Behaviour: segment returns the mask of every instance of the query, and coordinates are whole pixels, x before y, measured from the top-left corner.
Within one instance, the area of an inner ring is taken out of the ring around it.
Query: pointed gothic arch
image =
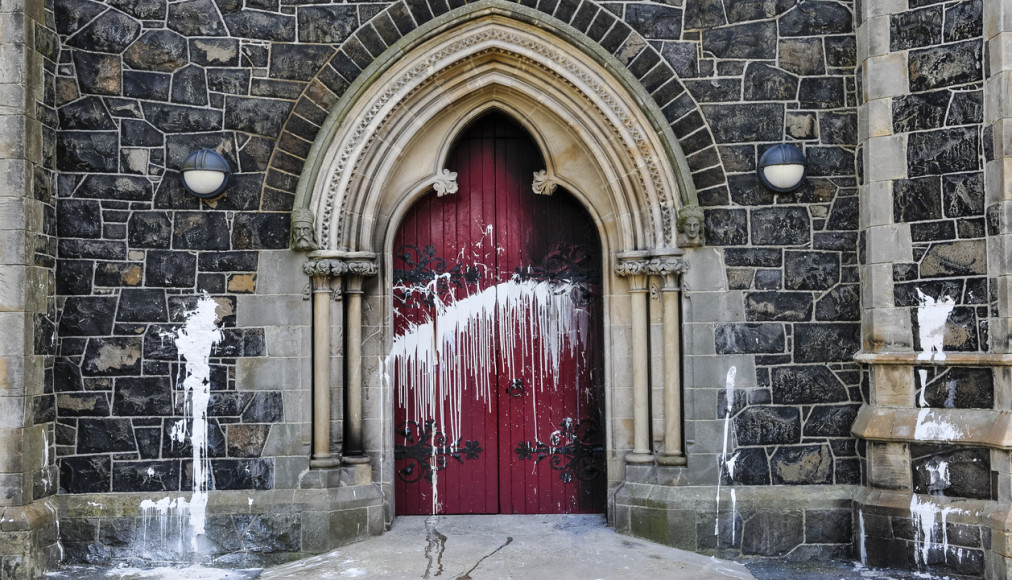
[[[329,409],[328,392],[338,382],[330,375],[330,298],[335,289],[346,294],[344,322],[345,459],[378,455],[385,466],[379,477],[389,482],[392,451],[390,415],[386,406],[371,417],[380,428],[364,434],[363,389],[374,388],[385,401],[391,391],[381,367],[392,341],[391,260],[393,238],[404,215],[416,199],[434,190],[449,193],[456,188],[445,162],[456,136],[471,120],[494,108],[516,119],[532,137],[545,162],[544,173],[531,176],[531,188],[561,185],[583,204],[598,229],[603,255],[606,447],[610,482],[622,481],[624,463],[653,462],[659,453],[675,464],[685,464],[681,453],[679,280],[686,267],[675,241],[678,209],[696,202],[688,166],[670,127],[653,100],[621,64],[584,35],[543,15],[495,0],[483,0],[421,26],[377,58],[346,91],[317,135],[296,192],[295,209],[314,212],[318,249],[311,253],[305,270],[314,280],[314,388],[316,409]],[[652,275],[661,278],[664,341],[651,345],[648,339],[648,281]],[[372,303],[366,324],[382,329],[382,338],[362,346],[363,279],[378,274],[380,283],[369,285]],[[653,381],[664,389],[663,411],[650,409],[650,356],[664,359],[664,376]],[[328,433],[314,432],[314,459],[320,467],[332,464]],[[654,450],[650,434],[650,416],[666,416],[663,448]],[[315,416],[316,428],[330,424],[328,416]],[[370,371],[363,378],[363,356]]]
[[[498,8],[498,0],[487,0],[467,7],[444,22],[437,19],[409,34],[366,69],[330,113],[313,146],[296,193],[295,207],[314,211],[321,250],[378,251],[377,229],[389,214],[383,211],[392,196],[402,195],[408,175],[417,183],[435,179],[440,170],[438,155],[444,155],[454,129],[476,109],[492,104],[515,111],[533,134],[556,140],[544,150],[585,152],[587,163],[577,164],[570,158],[547,151],[548,174],[571,184],[597,216],[615,216],[614,250],[646,250],[674,246],[675,218],[678,208],[695,202],[695,193],[684,156],[662,113],[621,64],[581,34],[555,22],[558,33],[514,17],[517,7]],[[589,184],[591,174],[601,186]]]

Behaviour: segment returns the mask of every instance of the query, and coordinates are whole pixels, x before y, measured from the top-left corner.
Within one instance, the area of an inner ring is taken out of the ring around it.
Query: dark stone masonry
[[[1012,505],[1008,425],[1009,308],[1007,166],[1008,6],[983,0],[675,0],[656,2],[580,0],[417,0],[338,2],[315,0],[30,0],[0,15],[0,68],[5,143],[0,160],[9,190],[0,196],[0,322],[0,406],[15,419],[0,419],[0,481],[5,489],[0,530],[0,578],[29,578],[63,562],[155,564],[198,560],[257,566],[317,552],[382,531],[397,512],[387,435],[371,435],[393,393],[380,390],[383,356],[365,357],[367,462],[311,469],[314,416],[314,292],[304,254],[292,251],[292,211],[308,209],[319,163],[356,118],[343,116],[382,88],[386,68],[448,30],[493,13],[580,54],[621,81],[655,131],[680,149],[666,152],[686,189],[661,218],[675,223],[678,206],[699,205],[704,244],[684,247],[689,270],[680,275],[680,418],[665,417],[662,361],[650,366],[649,462],[622,459],[633,447],[633,387],[626,377],[603,378],[616,431],[608,443],[609,523],[622,532],[717,556],[860,560],[866,564],[961,576],[1004,578],[1010,568],[1004,512]],[[209,350],[207,415],[194,420],[193,365],[182,342],[204,299],[214,301],[219,336]],[[184,190],[180,170],[188,154],[203,147],[219,152],[234,170],[224,195],[203,201]],[[330,412],[336,458],[353,430],[347,399],[345,314],[335,314]],[[784,141],[804,151],[808,173],[798,189],[781,194],[756,178],[762,153]],[[389,344],[389,251],[379,244],[379,276],[365,279],[365,345]],[[191,492],[209,494],[204,543],[196,550],[168,545],[191,531],[178,519]],[[606,327],[607,361],[631,358],[628,326]],[[662,341],[658,277],[648,284],[651,342]],[[402,210],[379,205],[346,209],[364,224]],[[333,286],[332,311],[342,313],[358,290]],[[626,282],[612,277],[615,310],[629,309]],[[682,450],[668,449],[665,428],[679,420]],[[206,428],[206,452],[194,454],[193,435]],[[351,167],[354,178],[369,181],[377,167]],[[357,249],[320,239],[320,250]],[[414,115],[392,105],[383,115]]]

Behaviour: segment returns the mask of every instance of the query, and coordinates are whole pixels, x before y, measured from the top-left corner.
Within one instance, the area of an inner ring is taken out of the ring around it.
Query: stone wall
[[[862,265],[864,324],[862,361],[870,365],[869,405],[861,411],[853,428],[866,448],[868,494],[859,500],[856,515],[863,527],[856,541],[862,559],[873,565],[904,566],[938,573],[1005,577],[1008,551],[994,537],[1005,532],[988,519],[1007,507],[1008,454],[1001,443],[1000,410],[1006,409],[1007,373],[1002,369],[1007,337],[1000,315],[1007,301],[1000,299],[998,277],[1005,259],[992,252],[999,229],[992,200],[1003,186],[986,175],[985,166],[994,164],[997,139],[987,111],[997,97],[987,52],[1000,48],[987,42],[990,3],[977,1],[867,3],[858,19],[860,105]]]
[[[991,503],[1009,458],[982,439],[954,449],[947,441],[911,442],[874,434],[864,416],[878,409],[950,408],[988,410],[1006,408],[1002,381],[984,359],[955,366],[875,359],[866,373],[853,355],[925,351],[924,300],[953,299],[942,342],[947,351],[984,354],[996,343],[992,320],[1002,321],[1001,272],[986,252],[1005,220],[984,171],[1001,133],[985,123],[985,17],[981,0],[910,1],[788,0],[676,0],[670,3],[525,0],[519,3],[553,26],[569,26],[629,70],[660,109],[682,146],[705,219],[706,246],[688,250],[683,306],[686,467],[628,466],[612,515],[618,529],[696,550],[800,559],[851,555],[851,533],[886,534],[873,516],[911,518],[895,500],[871,508],[856,486],[928,495],[937,492]],[[55,442],[69,559],[102,562],[123,558],[185,559],[121,544],[121,532],[151,524],[139,503],[184,495],[194,489],[192,449],[175,431],[189,416],[176,338],[202,294],[213,297],[223,337],[211,353],[208,462],[215,545],[201,548],[207,555],[315,551],[377,528],[384,502],[358,468],[347,473],[309,472],[309,303],[302,300],[301,256],[288,251],[289,219],[299,178],[328,114],[369,65],[408,34],[464,4],[462,0],[332,3],[289,0],[55,0],[55,40],[41,11],[33,30],[38,54],[49,57],[47,102],[30,112],[42,145],[25,182],[39,184],[56,168],[55,209],[31,231],[48,235],[30,269],[44,273],[56,260],[55,303],[38,304],[36,329],[57,333],[52,395],[36,399],[34,422],[56,424],[45,443]],[[219,150],[237,171],[225,196],[205,203],[183,193],[177,169],[188,153],[202,146]],[[759,155],[782,140],[799,145],[809,158],[808,178],[797,192],[779,195],[760,186],[755,173]],[[290,542],[245,541],[239,491],[293,517],[269,524],[270,535],[301,538]],[[982,573],[989,530],[970,521],[956,545],[975,554],[956,573]],[[366,503],[348,503],[344,494],[314,503],[316,491],[344,486],[373,490]],[[131,504],[98,514],[82,506],[113,493],[129,493]],[[925,544],[896,522],[887,535],[911,554]],[[962,482],[939,490],[929,473],[942,460]],[[41,185],[31,190],[42,216],[50,191]],[[278,490],[301,490],[307,499],[279,500]],[[656,415],[653,430],[659,450],[664,418]],[[661,373],[654,369],[655,399],[660,400]],[[880,385],[904,385],[892,399]],[[781,530],[777,543],[763,537],[768,529]],[[32,356],[51,354],[44,339]],[[851,520],[852,498],[864,505]],[[862,441],[850,435],[856,418]]]
[[[233,0],[131,1],[57,0],[56,21],[61,47],[55,88],[58,109],[59,351],[54,372],[61,490],[67,494],[148,492],[153,500],[192,488],[192,451],[171,437],[173,428],[186,413],[174,340],[199,294],[214,296],[225,338],[213,350],[209,414],[211,490],[266,490],[303,485],[290,475],[308,455],[307,304],[300,301],[298,274],[281,293],[263,287],[277,283],[279,270],[264,271],[264,257],[284,254],[297,180],[328,112],[373,59],[417,27],[460,5],[455,1],[335,4]],[[859,348],[857,137],[856,43],[851,2],[785,0],[765,3],[693,0],[669,4],[534,0],[522,3],[548,21],[566,23],[627,66],[660,108],[685,151],[700,204],[705,207],[707,247],[692,251],[685,303],[686,429],[687,468],[630,468],[630,481],[705,486],[853,485],[862,480],[857,448],[848,430],[862,400],[860,368],[850,358]],[[207,204],[183,194],[177,170],[185,156],[198,147],[216,148],[237,171],[226,195]],[[757,184],[756,161],[768,146],[786,140],[797,143],[809,155],[809,179],[799,192],[775,195]],[[692,549],[741,547],[741,535],[730,545],[700,535]],[[731,365],[738,371],[728,406],[725,378]],[[731,430],[727,455],[720,444],[729,406]],[[620,529],[645,535],[635,522],[618,521]]]
[[[802,560],[846,557],[850,552],[850,499],[863,478],[859,450],[849,431],[862,401],[863,373],[852,357],[860,348],[860,303],[858,237],[856,41],[851,3],[842,2],[765,3],[685,1],[681,28],[662,47],[698,109],[672,125],[693,167],[712,166],[693,175],[706,218],[706,247],[687,250],[684,301],[685,430],[687,467],[629,468],[628,483],[616,494],[616,525],[619,529],[686,548],[725,555],[780,556]],[[804,151],[810,164],[805,184],[794,193],[778,194],[761,186],[755,174],[759,157],[772,143],[792,142]],[[713,135],[713,148],[696,149],[703,134]],[[832,533],[818,527],[821,521],[838,522]]]

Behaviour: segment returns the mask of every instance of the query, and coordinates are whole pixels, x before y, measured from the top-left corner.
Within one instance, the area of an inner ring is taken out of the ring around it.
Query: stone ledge
[[[732,502],[729,490],[735,490],[736,502],[740,505],[767,505],[773,502],[787,502],[800,508],[811,509],[821,507],[839,507],[848,505],[864,489],[856,485],[788,485],[766,486],[721,485],[720,510],[731,508]],[[625,483],[615,491],[615,505],[634,505],[700,511],[700,504],[716,504],[717,486],[677,486],[641,483]]]
[[[1012,366],[1012,354],[992,353],[956,353],[950,352],[944,353],[944,357],[935,356],[929,357],[923,357],[923,353],[919,352],[893,353],[881,353],[859,352],[854,356],[855,362],[872,365],[947,366]]]
[[[321,489],[305,489],[214,491],[208,491],[207,511],[208,515],[233,513],[252,514],[275,513],[284,505],[293,510],[313,510],[344,509],[349,504],[362,505],[380,505],[383,501],[383,494],[374,484],[362,486]],[[90,517],[95,518],[128,517],[140,517],[145,514],[140,505],[143,500],[155,500],[165,497],[173,498],[182,497],[189,501],[191,491],[154,493],[147,492],[84,494],[61,494],[54,497],[62,516],[68,518]]]
[[[984,446],[999,449],[1012,449],[1012,414],[1002,411],[978,409],[895,408],[863,405],[859,411],[851,432],[862,439],[879,441],[941,443]]]

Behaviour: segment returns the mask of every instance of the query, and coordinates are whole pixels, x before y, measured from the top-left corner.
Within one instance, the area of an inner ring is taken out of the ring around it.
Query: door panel
[[[397,504],[398,513],[572,513],[604,511],[605,491],[603,459],[601,357],[600,245],[591,219],[571,195],[561,189],[552,196],[537,196],[530,190],[533,173],[544,166],[536,147],[524,131],[502,115],[488,115],[473,125],[456,143],[447,166],[458,173],[459,193],[439,198],[432,192],[414,205],[400,226],[394,246],[394,347],[390,358],[395,389]]]

